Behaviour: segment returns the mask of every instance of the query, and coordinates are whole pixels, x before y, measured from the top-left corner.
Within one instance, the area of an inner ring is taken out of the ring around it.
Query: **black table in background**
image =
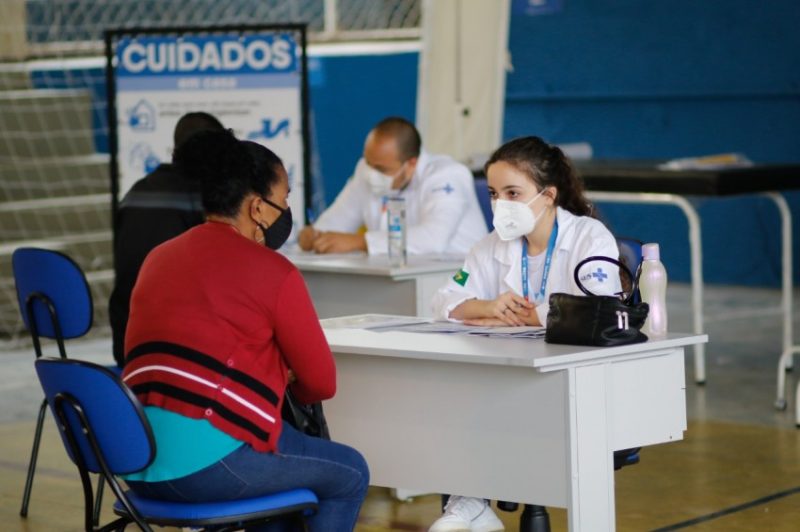
[[[785,409],[785,370],[792,367],[792,355],[800,352],[800,346],[794,345],[792,325],[792,228],[791,211],[780,192],[800,189],[800,164],[761,164],[738,168],[671,170],[658,168],[659,161],[592,160],[575,162],[575,167],[583,179],[589,198],[595,201],[670,204],[680,207],[686,215],[690,226],[689,240],[692,251],[692,290],[696,332],[702,331],[702,294],[701,239],[697,212],[684,196],[718,197],[740,195],[763,195],[774,202],[781,216],[782,276],[783,349],[779,362],[776,408]],[[695,381],[701,384],[705,381],[704,352],[701,348],[695,351]],[[800,428],[800,404],[796,408],[796,423]],[[796,401],[800,402],[800,385],[798,385]]]
[[[590,161],[577,161],[573,164],[583,179],[587,189],[593,191],[658,193],[705,196],[727,196],[741,194],[754,194],[764,192],[800,189],[800,164],[761,164],[750,167],[700,170],[662,170],[657,167],[661,161],[594,160]]]

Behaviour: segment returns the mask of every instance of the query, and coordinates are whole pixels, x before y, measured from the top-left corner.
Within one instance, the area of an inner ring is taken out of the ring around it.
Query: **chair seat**
[[[614,465],[614,470],[618,470],[626,466],[638,464],[640,460],[639,451],[642,449],[638,447],[637,448],[633,448],[615,451],[613,455]]]
[[[302,511],[306,515],[312,514],[317,508],[318,500],[315,494],[307,489],[297,489],[248,499],[202,503],[181,503],[143,498],[130,490],[126,491],[126,495],[132,504],[147,522],[160,525],[187,526],[200,525],[204,526],[259,519]],[[129,515],[124,506],[118,500],[114,505],[114,512],[118,515],[125,517]]]

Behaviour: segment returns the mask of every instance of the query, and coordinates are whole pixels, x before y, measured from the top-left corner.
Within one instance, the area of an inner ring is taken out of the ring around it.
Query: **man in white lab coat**
[[[357,163],[354,174],[329,208],[325,210],[313,226],[307,226],[299,233],[298,242],[302,249],[319,253],[342,253],[354,251],[365,251],[372,255],[386,254],[388,250],[387,217],[385,207],[387,197],[398,196],[406,199],[407,249],[408,254],[447,254],[466,255],[471,246],[487,234],[487,226],[477,199],[472,173],[466,167],[447,156],[430,154],[422,150],[420,136],[414,125],[402,118],[390,117],[381,121],[371,130],[366,139],[362,158]]]

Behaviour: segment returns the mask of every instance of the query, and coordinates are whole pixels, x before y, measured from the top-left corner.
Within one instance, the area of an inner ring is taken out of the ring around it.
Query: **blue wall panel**
[[[737,151],[757,162],[800,162],[800,10],[793,0],[776,0],[760,4],[744,0],[673,1],[603,0],[564,0],[561,10],[538,16],[512,15],[510,30],[510,48],[514,70],[508,75],[504,139],[534,133],[554,143],[585,141],[593,146],[595,159],[661,159]],[[701,215],[704,246],[704,276],[708,282],[753,285],[776,285],[780,282],[779,219],[770,201],[755,198],[693,199]],[[665,207],[603,205],[602,211],[608,224],[622,234],[660,241],[672,280],[689,280],[687,226],[678,210]],[[795,215],[794,234],[800,234],[800,192],[785,194]],[[794,246],[794,263],[800,264],[800,246]],[[800,280],[800,266],[794,276]]]
[[[716,99],[709,98],[690,100],[616,99],[597,100],[555,99],[523,101],[507,101],[504,138],[536,133],[555,143],[586,141],[591,143],[596,159],[660,159],[728,152],[739,152],[758,162],[793,162],[800,158],[800,98]]]
[[[101,153],[109,153],[108,135],[105,78],[104,68],[91,68],[78,68],[66,70],[31,70],[31,81],[34,88],[57,89],[87,89],[91,92],[92,104],[92,126],[94,134],[95,149]]]
[[[415,122],[418,53],[414,52],[383,55],[326,57],[313,58],[309,66],[310,92],[315,134],[315,144],[319,159],[319,170],[323,178],[326,204],[330,204],[349,178],[362,151],[365,138],[372,126],[382,118],[392,115],[401,116]]]

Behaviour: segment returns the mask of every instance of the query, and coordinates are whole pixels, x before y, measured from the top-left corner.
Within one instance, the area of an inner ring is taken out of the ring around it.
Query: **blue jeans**
[[[131,489],[142,497],[182,502],[194,502],[243,499],[296,488],[309,488],[319,497],[319,511],[308,520],[312,531],[340,532],[353,530],[368,487],[369,473],[367,464],[359,452],[343,444],[308,436],[284,422],[278,445],[279,453],[258,452],[245,444],[218,462],[199,471],[177,479],[152,483],[136,481],[126,482]],[[271,531],[285,530],[277,523],[257,530]]]

